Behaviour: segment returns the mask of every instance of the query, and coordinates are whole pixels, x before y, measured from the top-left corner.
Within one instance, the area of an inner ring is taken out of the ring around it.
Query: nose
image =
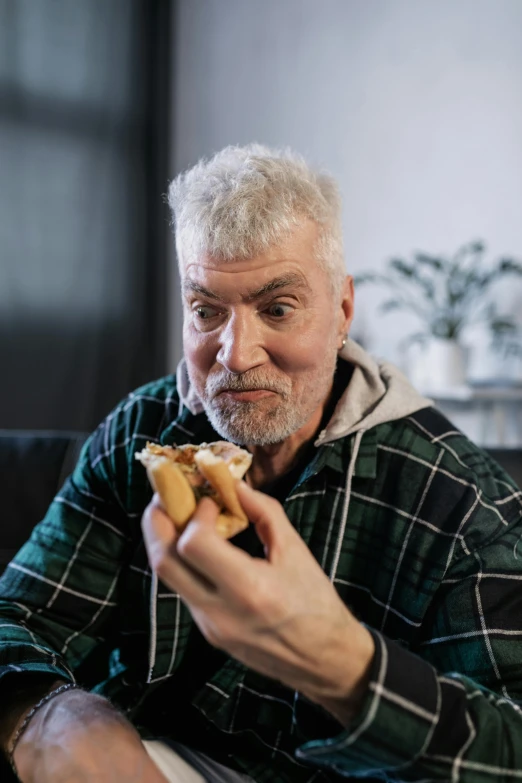
[[[220,346],[216,357],[218,362],[230,372],[236,374],[241,374],[264,363],[267,355],[261,343],[259,329],[254,320],[245,315],[233,314],[227,321],[221,331],[219,339]]]

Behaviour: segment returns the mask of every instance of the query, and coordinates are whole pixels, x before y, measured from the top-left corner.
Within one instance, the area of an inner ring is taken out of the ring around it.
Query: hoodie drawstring
[[[333,584],[336,575],[342,547],[348,515],[351,491],[352,478],[354,474],[356,461],[363,435],[366,430],[360,429],[356,434],[353,451],[350,461],[347,474],[345,486],[345,494],[336,548],[330,574],[330,580]]]
[[[147,684],[152,682],[152,675],[156,657],[157,635],[157,606],[158,578],[156,573],[152,571],[150,597],[150,620],[151,624],[150,633],[149,658],[149,671],[147,680]]]

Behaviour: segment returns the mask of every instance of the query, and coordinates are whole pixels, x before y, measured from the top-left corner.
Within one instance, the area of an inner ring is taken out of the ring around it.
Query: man
[[[521,535],[521,493],[496,463],[453,428],[391,365],[379,365],[347,337],[353,313],[353,283],[344,270],[338,197],[332,179],[313,173],[301,159],[255,146],[227,149],[180,176],[171,187],[184,311],[184,359],[177,373],[136,390],[111,413],[87,442],[76,470],[0,582],[2,744],[8,753],[16,739],[14,763],[22,782],[179,780],[336,781],[348,776],[368,779],[486,781],[522,778],[522,718],[518,704],[522,680],[522,568],[515,548]],[[205,499],[180,538],[150,491],[144,469],[133,457],[148,439],[164,444],[211,441],[222,437],[246,446],[254,456],[246,484],[238,487],[239,498],[253,525],[230,542],[221,540],[212,528],[218,509]],[[110,670],[94,674],[92,657],[102,643],[112,652]],[[94,691],[61,688],[76,675],[82,683],[96,684]]]

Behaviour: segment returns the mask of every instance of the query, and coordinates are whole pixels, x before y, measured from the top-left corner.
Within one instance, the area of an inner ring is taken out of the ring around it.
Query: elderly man
[[[367,779],[485,781],[522,779],[522,717],[517,703],[522,687],[522,565],[516,547],[521,534],[521,494],[504,472],[418,395],[396,368],[376,362],[347,337],[353,313],[353,286],[344,269],[339,201],[333,180],[310,170],[300,158],[255,146],[226,149],[178,178],[170,188],[184,306],[184,359],[176,373],[135,391],[109,415],[85,445],[77,468],[0,582],[2,741],[24,783],[71,781],[336,781],[348,777]],[[216,505],[204,499],[181,537],[152,495],[143,466],[133,456],[149,440],[163,444],[201,443],[223,438],[244,446],[252,453],[252,467],[237,492],[252,525],[229,542],[215,534]],[[110,653],[110,667],[103,675],[93,673],[92,654],[103,644]]]

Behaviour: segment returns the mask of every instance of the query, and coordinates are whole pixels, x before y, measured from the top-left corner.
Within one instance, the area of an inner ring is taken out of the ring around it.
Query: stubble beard
[[[266,446],[282,442],[306,424],[320,405],[325,402],[331,387],[338,353],[335,348],[326,351],[324,363],[299,379],[299,388],[295,389],[290,378],[259,370],[248,371],[241,375],[234,375],[225,370],[221,373],[207,377],[204,389],[199,389],[191,376],[191,381],[195,386],[209,421],[220,436],[239,445]],[[219,393],[225,389],[236,391],[245,391],[255,389],[266,389],[276,392],[276,400],[272,397],[250,402],[241,402]]]

